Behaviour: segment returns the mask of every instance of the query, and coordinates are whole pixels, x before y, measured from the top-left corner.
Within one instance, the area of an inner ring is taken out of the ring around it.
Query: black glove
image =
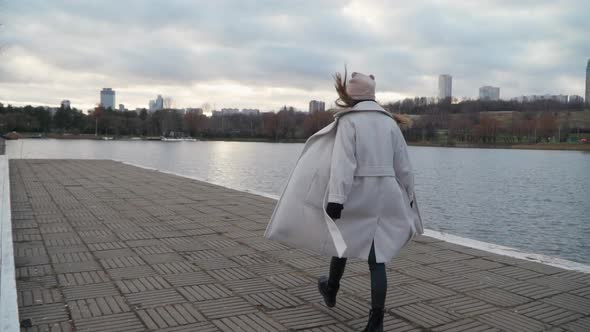
[[[343,205],[338,203],[329,202],[326,208],[326,211],[329,216],[333,219],[339,219],[341,216],[341,212],[343,208]]]

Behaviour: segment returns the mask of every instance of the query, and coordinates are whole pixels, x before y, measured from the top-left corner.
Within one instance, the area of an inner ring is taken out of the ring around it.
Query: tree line
[[[75,108],[60,107],[53,113],[42,107],[25,106],[21,107],[0,105],[0,133],[15,131],[20,132],[54,134],[92,134],[112,136],[154,136],[210,138],[250,138],[276,141],[306,139],[333,120],[332,112],[320,112],[310,113],[298,111],[292,107],[284,107],[277,112],[268,112],[255,115],[240,114],[207,116],[195,113],[185,113],[171,109],[149,112],[144,109],[139,112],[131,111],[117,111],[97,107],[87,114]],[[449,101],[426,105],[411,99],[383,105],[390,112],[408,114],[413,120],[412,126],[403,130],[407,140],[413,142],[426,141],[439,144],[469,143],[478,144],[495,144],[536,143],[550,140],[564,142],[572,135],[590,132],[589,124],[570,121],[576,113],[584,110],[582,105],[571,105],[547,102],[521,103],[500,101],[496,102],[478,101],[469,101],[453,104]]]

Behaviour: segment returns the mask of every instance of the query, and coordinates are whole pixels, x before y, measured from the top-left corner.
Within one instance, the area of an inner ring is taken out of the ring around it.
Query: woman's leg
[[[385,264],[376,262],[376,256],[373,242],[368,260],[371,277],[371,294],[372,306],[367,324],[363,332],[383,332],[384,309],[387,286],[387,281],[386,277]]]
[[[323,296],[325,304],[329,307],[334,307],[336,303],[336,296],[339,289],[341,279],[344,272],[345,267],[346,263],[346,258],[332,257],[330,265],[329,277],[323,276],[318,279],[318,286],[320,294]]]
[[[338,288],[345,269],[347,259],[345,258],[332,257],[330,265],[329,277],[328,282],[329,286],[334,288]]]
[[[387,283],[386,272],[384,263],[377,263],[375,253],[374,244],[373,242],[368,260],[371,278],[371,289],[372,309],[378,309],[383,310],[385,306],[385,302],[387,287]]]

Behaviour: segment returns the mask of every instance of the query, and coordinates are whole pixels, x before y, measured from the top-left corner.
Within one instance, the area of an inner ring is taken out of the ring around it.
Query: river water
[[[524,251],[558,257],[583,263],[590,263],[590,153],[573,151],[555,151],[410,147],[409,152],[416,174],[416,189],[426,228],[478,240],[520,249]],[[8,141],[6,152],[10,158],[51,158],[114,159],[193,177],[235,188],[248,189],[274,195],[279,195],[304,144],[225,142],[98,141],[88,140],[29,140]]]

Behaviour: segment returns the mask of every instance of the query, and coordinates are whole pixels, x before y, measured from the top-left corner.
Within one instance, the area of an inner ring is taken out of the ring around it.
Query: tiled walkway
[[[270,199],[184,178],[142,169],[111,161],[51,160],[12,160],[10,165],[14,242],[20,318],[33,324],[27,331],[282,331],[290,330],[321,331],[360,331],[364,327],[370,300],[367,262],[355,260],[349,261],[336,308],[328,309],[321,303],[316,287],[316,277],[326,273],[328,259],[265,240],[262,236],[275,203]],[[424,237],[420,237],[388,266],[387,331],[590,331],[590,275],[497,255]]]

